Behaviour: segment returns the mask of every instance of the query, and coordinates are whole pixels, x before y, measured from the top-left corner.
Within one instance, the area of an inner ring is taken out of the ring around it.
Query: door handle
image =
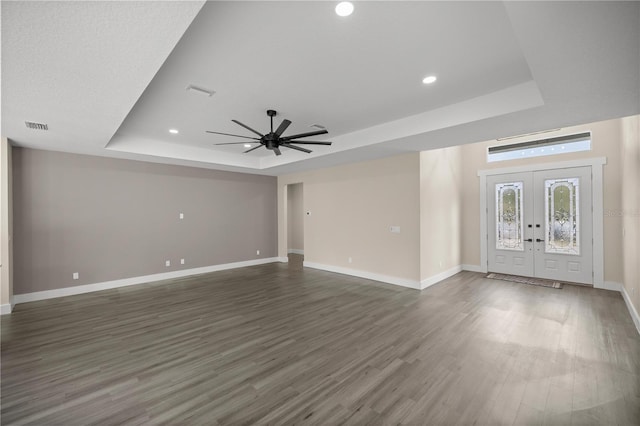
[[[542,239],[536,238],[536,242],[544,242],[544,240]]]
[[[530,239],[525,239],[526,242],[533,242],[533,239],[529,238]]]

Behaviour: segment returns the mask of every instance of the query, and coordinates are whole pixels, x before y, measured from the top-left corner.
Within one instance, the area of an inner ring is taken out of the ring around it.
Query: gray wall
[[[277,198],[276,177],[271,177],[37,150],[16,148],[13,155],[14,221],[14,294],[21,294],[205,266],[277,256]],[[74,272],[79,272],[79,280],[71,279]],[[164,266],[166,259],[171,261],[171,267]],[[185,265],[180,265],[180,258],[185,258]],[[179,213],[184,213],[184,220],[179,219]]]

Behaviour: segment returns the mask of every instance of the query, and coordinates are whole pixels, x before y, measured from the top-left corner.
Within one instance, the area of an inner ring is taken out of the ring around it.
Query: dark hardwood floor
[[[640,338],[619,293],[572,286],[559,290],[487,279],[478,273],[463,272],[422,292],[306,268],[293,261],[289,264],[269,264],[150,284],[19,305],[12,315],[1,317],[1,424],[300,424],[409,424],[638,424],[640,420]]]

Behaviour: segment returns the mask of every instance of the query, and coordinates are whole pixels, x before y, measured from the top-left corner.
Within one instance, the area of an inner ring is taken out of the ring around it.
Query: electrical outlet
[[[170,260],[166,260],[165,264],[168,268],[170,265]]]
[[[183,266],[185,263],[185,259],[181,259],[180,262]]]
[[[442,268],[443,264],[443,263],[440,259],[439,263],[439,267]]]
[[[260,255],[260,250],[256,250],[256,255]]]
[[[73,275],[73,280],[75,280],[79,279],[79,274],[78,272],[74,272]]]
[[[179,219],[184,219],[184,214],[182,213],[179,214]]]
[[[349,257],[348,259],[348,263],[352,263],[352,257]]]

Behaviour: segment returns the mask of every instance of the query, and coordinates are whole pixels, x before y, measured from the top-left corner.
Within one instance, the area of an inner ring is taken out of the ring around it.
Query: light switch
[[[182,213],[179,214],[179,219],[184,219],[184,214]]]

